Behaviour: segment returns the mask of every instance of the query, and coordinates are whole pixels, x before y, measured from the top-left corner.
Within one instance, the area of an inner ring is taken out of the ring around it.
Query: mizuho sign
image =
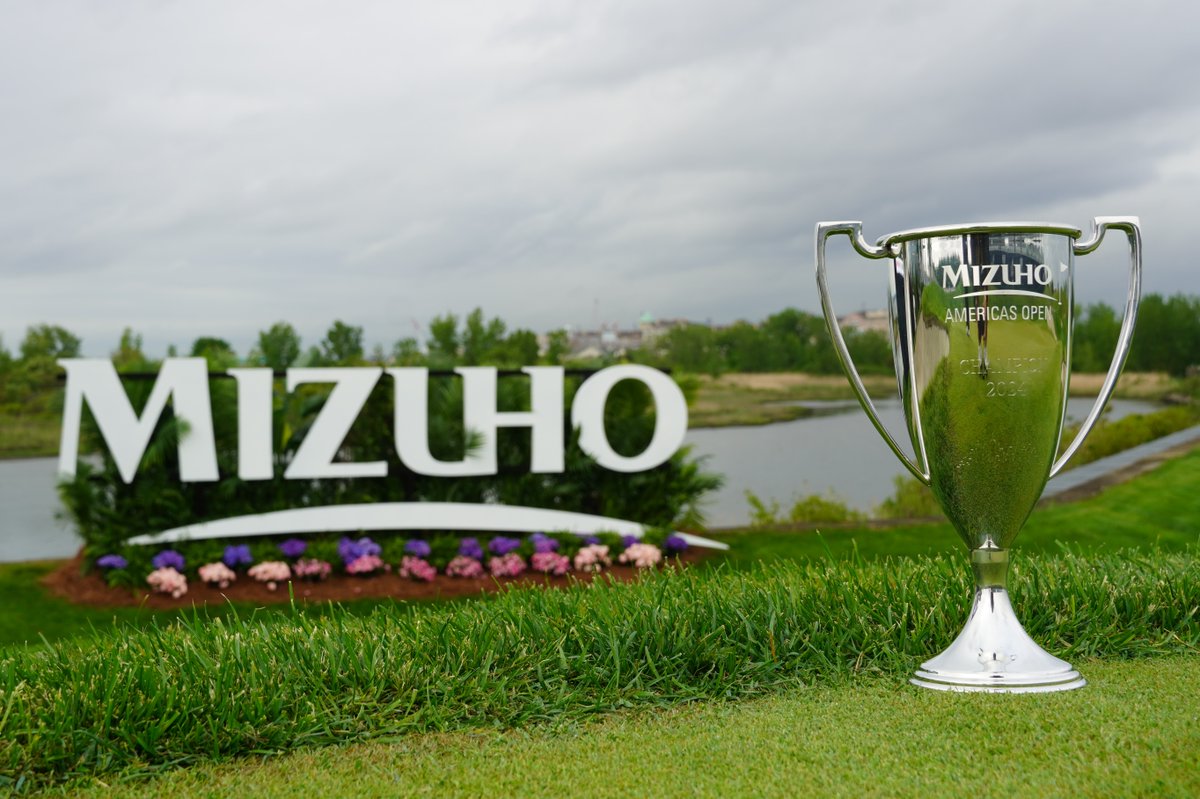
[[[387,460],[348,462],[337,460],[338,451],[373,390],[385,378],[394,382],[394,444],[397,455],[407,468],[422,475],[449,477],[496,475],[498,428],[530,428],[532,473],[561,473],[564,469],[564,369],[558,366],[523,367],[530,380],[530,411],[515,412],[497,410],[497,369],[489,367],[462,367],[454,370],[463,382],[464,427],[478,436],[479,443],[460,461],[440,461],[431,455],[428,438],[428,369],[416,368],[348,367],[288,369],[285,377],[288,393],[305,384],[329,384],[333,387],[319,415],[283,472],[284,479],[387,477]],[[207,362],[202,358],[169,358],[164,361],[141,416],[134,411],[113,364],[106,359],[63,359],[58,362],[68,373],[59,461],[59,474],[66,479],[75,476],[83,406],[87,404],[124,482],[131,484],[168,400],[189,429],[179,444],[180,479],[187,483],[219,480]],[[579,446],[602,467],[619,472],[639,472],[655,468],[670,459],[682,445],[687,428],[687,403],[679,387],[665,373],[640,365],[619,365],[598,371],[580,384],[571,404],[571,425],[579,429]],[[237,385],[238,429],[238,478],[249,481],[274,479],[272,432],[274,374],[269,368],[229,369]],[[641,382],[651,391],[656,407],[656,425],[649,445],[638,455],[624,456],[611,447],[604,424],[604,409],[610,390],[623,379]]]

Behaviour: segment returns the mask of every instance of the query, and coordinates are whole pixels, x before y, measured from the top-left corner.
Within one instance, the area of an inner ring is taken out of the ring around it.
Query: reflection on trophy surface
[[[919,229],[892,234],[870,246],[857,222],[819,223],[816,230],[816,269],[823,308],[836,349],[859,400],[889,446],[914,475],[929,486],[970,551],[977,584],[975,603],[965,629],[945,652],[922,665],[912,682],[942,690],[1053,691],[1080,687],[1086,683],[1070,665],[1044,652],[1022,629],[1010,606],[1006,586],[1009,548],[1051,476],[1061,469],[1096,422],[1114,387],[1128,351],[1140,290],[1140,230],[1136,218],[1097,218],[1094,237],[1082,243],[1078,228],[1041,223],[991,223]],[[825,244],[829,235],[846,233],[859,255],[889,261],[891,336],[898,386],[915,458],[910,460],[881,423],[848,353],[834,314],[826,283]],[[1097,401],[1071,446],[1056,460],[1066,410],[1072,326],[1074,257],[1096,250],[1108,228],[1125,232],[1132,247],[1130,289],[1117,351]]]

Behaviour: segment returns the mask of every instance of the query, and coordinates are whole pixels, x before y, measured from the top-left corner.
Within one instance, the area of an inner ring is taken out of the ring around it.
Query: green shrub
[[[874,511],[875,518],[886,519],[903,519],[933,517],[943,517],[943,513],[940,504],[929,487],[914,477],[907,475],[897,475],[892,479],[895,489],[892,495],[883,501]]]
[[[745,490],[745,495],[751,509],[751,527],[767,527],[791,524],[822,523],[845,523],[864,520],[864,514],[850,507],[832,491],[825,495],[810,495],[796,499],[786,514],[782,514],[779,502],[773,499],[765,501],[749,490]]]
[[[1181,405],[1167,408],[1147,414],[1133,414],[1111,422],[1102,418],[1096,425],[1067,465],[1067,469],[1079,466],[1137,446],[1200,423],[1200,405]],[[1074,439],[1080,427],[1076,424],[1064,429],[1060,446],[1060,454]]]
[[[329,386],[307,385],[290,394],[276,394],[274,421],[275,476],[269,481],[241,481],[237,476],[237,388],[232,380],[210,381],[220,480],[210,483],[180,482],[177,443],[186,430],[168,408],[159,422],[133,484],[124,484],[90,413],[83,414],[83,451],[97,451],[101,463],[79,462],[75,478],[58,486],[63,503],[85,543],[86,561],[114,552],[133,560],[149,560],[123,543],[131,537],[211,520],[295,508],[354,503],[422,501],[487,502],[547,508],[635,520],[657,526],[696,527],[702,520],[698,503],[703,495],[719,486],[722,478],[702,471],[702,464],[686,447],[655,469],[635,474],[616,473],[600,467],[579,447],[577,430],[567,436],[564,474],[531,474],[530,433],[503,427],[497,433],[498,474],[490,476],[454,479],[424,476],[410,471],[396,453],[393,434],[394,388],[391,380],[380,381],[338,452],[345,461],[387,460],[387,478],[284,480],[283,470],[310,429],[329,395]],[[610,446],[623,455],[642,452],[654,433],[655,409],[650,391],[635,381],[622,381],[611,390],[604,413]],[[464,428],[461,381],[456,377],[430,377],[429,436],[431,452],[441,460],[460,460],[474,443]],[[499,381],[497,404],[501,411],[525,410],[529,405],[529,379],[523,375]],[[140,413],[154,384],[144,380],[125,384],[133,406]],[[565,396],[564,420],[582,378],[569,376]]]

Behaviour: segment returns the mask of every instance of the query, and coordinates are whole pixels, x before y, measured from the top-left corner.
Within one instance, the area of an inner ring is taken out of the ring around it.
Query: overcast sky
[[[207,334],[227,338],[244,354],[261,328],[288,319],[312,345],[336,318],[364,326],[369,344],[421,333],[433,315],[474,309],[538,331],[603,322],[632,326],[642,313],[720,322],[760,318],[788,306],[818,310],[812,264],[813,224],[824,219],[862,219],[869,238],[906,228],[966,221],[1035,219],[1087,227],[1094,215],[1137,214],[1145,226],[1147,291],[1199,293],[1200,278],[1190,257],[1200,233],[1200,7],[1187,2],[798,2],[791,0],[380,2],[0,2],[0,335],[12,351],[30,323],[59,323],[83,337],[87,355],[108,355],[126,325],[143,334],[150,355]],[[1124,302],[1126,247],[1114,236],[1102,254],[1083,259],[1075,281],[1080,299]],[[884,306],[880,265],[846,258],[833,263],[839,310]]]

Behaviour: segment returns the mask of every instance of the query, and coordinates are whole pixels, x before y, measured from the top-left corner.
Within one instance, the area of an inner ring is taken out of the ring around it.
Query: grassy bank
[[[1017,558],[1036,553],[1056,553],[1067,547],[1081,552],[1100,553],[1150,547],[1179,551],[1200,543],[1200,456],[1200,448],[1165,463],[1153,471],[1081,502],[1043,505],[1032,513],[1015,542]],[[966,554],[962,540],[947,521],[881,527],[864,525],[843,527],[829,526],[810,531],[749,530],[716,536],[732,546],[726,558],[735,565],[745,566],[761,560],[807,560],[829,556],[838,558],[898,556],[945,553]]]
[[[0,413],[0,459],[9,459],[53,456],[57,454],[60,436],[60,421],[57,416],[29,416]]]
[[[526,732],[487,730],[311,750],[291,755],[177,771],[141,784],[80,786],[75,796],[178,797],[249,796],[284,799],[298,795],[343,796],[351,785],[356,796],[386,797],[415,795],[556,797],[903,796],[1194,796],[1200,793],[1200,772],[1194,755],[1200,747],[1200,656],[1075,663],[1090,681],[1086,690],[1035,697],[948,695],[910,689],[897,677],[857,679],[837,684],[787,689],[769,697],[739,702],[700,703],[657,712],[627,712],[590,725],[540,725]]]
[[[42,783],[78,776],[142,772],[224,758],[386,736],[575,721],[625,707],[665,708],[699,700],[724,700],[875,673],[898,679],[924,658],[948,645],[964,619],[972,588],[959,560],[939,557],[865,562],[773,563],[744,572],[692,570],[677,574],[653,574],[637,584],[550,591],[513,591],[491,602],[427,609],[382,608],[367,618],[336,613],[320,620],[306,616],[211,623],[201,618],[157,629],[10,653],[0,664],[0,772]],[[1200,561],[1194,555],[1157,552],[1134,558],[1123,556],[1028,558],[1017,566],[1015,603],[1029,633],[1067,657],[1125,658],[1200,649]]]
[[[801,373],[729,373],[718,377],[702,376],[698,378],[698,391],[690,413],[689,426],[694,428],[766,424],[800,418],[813,414],[811,410],[790,403],[805,401],[836,400],[854,401],[854,396],[847,380],[841,375],[812,375]],[[1158,401],[1168,396],[1185,396],[1189,388],[1183,382],[1162,373],[1125,373],[1120,377],[1114,396],[1119,398]],[[1103,382],[1103,374],[1074,374],[1071,379],[1071,396],[1096,396]],[[869,375],[862,378],[872,398],[895,397],[895,380],[891,375]]]

